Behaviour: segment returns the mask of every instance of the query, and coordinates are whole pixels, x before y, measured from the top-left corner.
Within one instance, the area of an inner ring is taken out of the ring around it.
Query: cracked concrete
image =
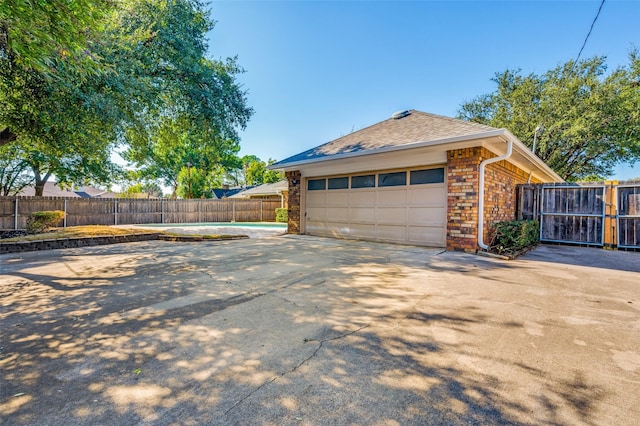
[[[0,256],[0,424],[265,424],[291,425],[310,424],[636,424],[640,414],[635,397],[640,393],[640,294],[638,283],[640,254],[567,247],[541,247],[516,261],[505,261],[431,249],[306,237],[286,237],[268,239],[194,243],[150,242]]]

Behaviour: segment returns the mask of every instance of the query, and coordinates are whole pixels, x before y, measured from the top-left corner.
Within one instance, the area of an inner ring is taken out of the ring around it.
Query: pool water
[[[145,227],[226,227],[249,228],[261,228],[280,229],[287,230],[287,223],[261,222],[204,222],[202,223],[175,223],[153,224],[144,224]]]

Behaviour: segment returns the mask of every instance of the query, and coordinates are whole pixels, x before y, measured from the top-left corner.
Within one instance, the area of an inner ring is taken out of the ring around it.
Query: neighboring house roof
[[[276,163],[271,167],[285,166],[289,163],[296,163],[307,160],[316,160],[341,154],[369,151],[389,147],[405,146],[416,143],[477,134],[496,130],[498,129],[480,124],[427,113],[409,109],[409,114],[399,118],[391,118],[352,133],[283,160]]]
[[[396,151],[402,151],[412,149],[440,149],[449,150],[475,146],[494,146],[490,149],[498,155],[502,155],[506,149],[505,141],[513,142],[513,154],[510,160],[520,165],[522,169],[539,175],[543,181],[563,181],[555,172],[506,129],[499,129],[480,124],[413,110],[409,110],[394,114],[391,118],[280,161],[271,165],[268,169],[289,171],[303,168],[305,165]]]
[[[43,196],[50,197],[84,198],[114,198],[118,196],[116,193],[88,186],[85,186],[75,191],[69,188],[61,189],[56,182],[46,182],[43,191]],[[35,196],[35,186],[29,186],[22,189],[18,195],[19,196]]]
[[[278,195],[284,192],[288,191],[288,182],[285,180],[276,183],[272,183],[264,184],[258,186],[236,194],[231,196],[230,198],[249,198],[253,196],[257,196]]]
[[[218,188],[212,189],[212,190],[214,197],[218,199],[229,198],[236,194],[237,194],[246,190],[246,188],[252,188],[252,186],[248,186],[250,187],[243,187],[225,188],[227,189],[222,188]]]

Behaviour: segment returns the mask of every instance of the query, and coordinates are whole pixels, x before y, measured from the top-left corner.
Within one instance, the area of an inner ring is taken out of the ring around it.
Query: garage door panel
[[[377,225],[376,228],[375,235],[377,239],[391,241],[407,241],[407,231],[406,226],[402,225]]]
[[[377,223],[390,224],[406,224],[406,208],[402,207],[386,207],[382,208],[377,208]]]
[[[326,221],[336,222],[340,221],[347,222],[349,221],[349,207],[327,207],[326,212]]]
[[[345,224],[340,223],[336,223],[326,222],[326,231],[330,236],[340,238],[348,238],[350,235],[350,227]]]
[[[409,207],[408,212],[408,224],[427,225],[438,224],[442,225],[442,219],[446,214],[446,209],[439,207]]]
[[[328,206],[335,205],[347,206],[349,202],[349,193],[345,191],[328,191],[326,197],[326,201]]]
[[[441,226],[410,226],[408,229],[409,241],[419,243],[428,243],[432,245],[445,247],[443,243],[445,236],[445,230],[444,226],[440,225]]]
[[[430,188],[411,188],[408,192],[408,205],[427,206],[435,206],[446,207],[446,191],[444,188],[432,187]]]
[[[324,207],[307,207],[306,212],[306,216],[308,221],[325,221],[326,219],[326,208]]]
[[[313,206],[320,206],[324,207],[326,204],[326,196],[324,191],[308,191],[306,198],[306,204],[308,207]]]
[[[375,223],[375,208],[352,207],[350,210],[350,217],[352,222],[367,223],[371,224]]]
[[[406,189],[403,187],[399,189],[393,188],[387,188],[379,190],[377,197],[377,206],[396,206],[400,205],[404,206],[406,203]]]
[[[327,232],[326,228],[325,223],[326,222],[322,221],[307,220],[306,223],[306,232],[313,235],[326,236],[327,236]]]
[[[352,223],[350,227],[350,232],[352,237],[357,238],[369,238],[371,239],[375,232],[375,225],[371,224],[354,224]]]
[[[376,193],[372,190],[364,190],[359,189],[353,190],[350,194],[350,203],[351,207],[371,207],[375,206],[376,200]]]

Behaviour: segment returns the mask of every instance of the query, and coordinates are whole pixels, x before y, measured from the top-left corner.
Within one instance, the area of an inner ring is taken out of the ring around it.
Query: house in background
[[[210,191],[212,191],[212,198],[217,199],[222,199],[229,198],[235,195],[244,191],[248,188],[252,188],[251,186],[247,187],[241,186],[233,187],[229,187],[228,185],[221,188],[214,188]]]
[[[412,110],[395,113],[391,118],[275,163],[269,169],[285,171],[288,182],[289,219],[288,233],[421,245],[473,252],[485,247],[493,222],[516,219],[516,185],[529,182],[562,182],[561,178],[507,130]]]
[[[229,198],[240,199],[254,199],[281,200],[281,208],[286,208],[288,204],[288,181],[284,180],[279,182],[273,183],[263,184],[246,190],[233,195]]]
[[[64,189],[58,186],[56,182],[47,181],[44,186],[43,197],[56,197],[79,198],[115,198],[119,197],[119,194],[90,186],[68,187]],[[17,195],[20,196],[35,196],[35,186],[29,186],[22,189]]]

